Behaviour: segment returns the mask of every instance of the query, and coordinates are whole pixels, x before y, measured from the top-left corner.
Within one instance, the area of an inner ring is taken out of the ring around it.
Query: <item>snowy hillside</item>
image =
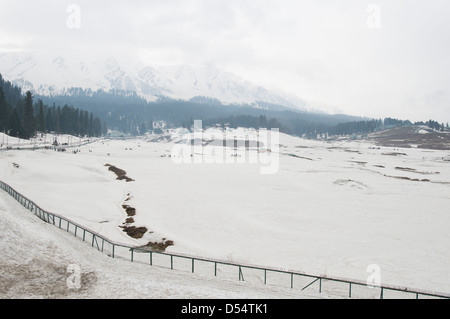
[[[8,53],[0,53],[0,73],[6,79],[21,87],[23,91],[30,90],[41,95],[50,95],[63,94],[70,88],[79,88],[95,90],[101,89],[107,91],[114,89],[134,92],[150,101],[155,100],[159,95],[179,99],[188,100],[197,96],[203,96],[220,100],[223,104],[240,103],[257,104],[258,101],[265,102],[291,107],[304,107],[304,102],[297,98],[289,97],[289,100],[262,87],[255,85],[236,76],[213,67],[201,67],[184,65],[172,66],[160,66],[144,64],[136,58],[130,57],[110,57],[86,58],[72,53],[56,54],[37,52],[13,52]]]
[[[19,298],[113,298],[144,298],[148,299],[155,298],[208,299],[212,298],[239,299],[255,298],[259,299],[294,298],[325,298],[325,295],[306,293],[286,288],[241,282],[193,274],[188,274],[158,267],[152,267],[123,260],[113,259],[102,254],[55,227],[43,222],[26,210],[5,192],[0,191],[0,232],[2,240],[0,247],[0,299]],[[70,264],[79,266],[81,280],[79,288],[70,285]]]
[[[180,130],[167,135],[128,140],[103,140],[80,147],[73,141],[75,153],[41,149],[33,151],[12,150],[0,152],[0,178],[39,204],[42,208],[62,215],[117,242],[138,246],[153,242],[174,241],[165,251],[247,264],[303,271],[307,273],[365,281],[368,277],[368,265],[378,265],[381,270],[381,283],[433,291],[448,294],[450,285],[449,266],[449,215],[444,208],[450,205],[449,189],[450,170],[447,151],[382,147],[363,141],[309,141],[281,134],[276,146],[227,148],[226,161],[221,163],[214,159],[217,150],[213,137],[220,138],[224,131],[212,129],[204,132],[201,147],[192,154],[177,152],[187,133]],[[121,226],[127,223],[148,229],[141,238],[131,238]],[[267,161],[258,161],[262,155],[269,153],[278,169],[269,175],[261,174],[261,167],[269,165]],[[106,164],[123,169],[132,181],[117,180]],[[240,140],[255,133],[249,130],[238,129],[228,132],[231,137]],[[132,220],[128,220],[123,204],[131,206],[136,210]],[[16,209],[4,208],[4,213]],[[6,250],[15,251],[8,244]],[[251,162],[252,155],[257,161]]]

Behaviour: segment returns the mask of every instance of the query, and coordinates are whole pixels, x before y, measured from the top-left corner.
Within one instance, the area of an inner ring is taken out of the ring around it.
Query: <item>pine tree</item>
[[[97,138],[98,137],[102,136],[103,126],[101,121],[98,117],[94,117],[94,134]]]
[[[83,120],[84,134],[82,135],[86,136],[89,136],[89,114],[86,110],[84,113]]]
[[[259,128],[267,128],[267,120],[265,115],[260,115],[259,120]]]
[[[88,134],[89,137],[91,137],[95,135],[94,128],[94,124],[93,113],[91,112],[89,116]]]
[[[46,119],[44,115],[44,108],[42,100],[38,100],[39,110],[36,122],[36,127],[37,131],[44,133],[47,131],[46,124]]]
[[[21,124],[20,117],[19,117],[17,109],[15,108],[12,112],[9,118],[9,129],[6,131],[9,131],[9,135],[13,136],[20,137],[24,136],[24,130]]]
[[[8,128],[8,108],[3,89],[0,86],[0,131],[3,132]]]
[[[80,110],[78,109],[76,109],[74,122],[75,124],[75,135],[78,136],[81,134],[81,127],[80,114]]]
[[[35,122],[33,106],[33,99],[31,91],[27,91],[25,97],[24,121],[24,132],[23,137],[27,139],[31,138],[35,133]]]
[[[55,131],[54,117],[52,113],[53,110],[54,112],[54,108],[49,108],[47,111],[46,120],[45,118],[46,126],[46,130],[49,132]]]
[[[56,111],[55,124],[55,129],[57,134],[60,134],[61,132],[61,109],[59,105]]]
[[[105,122],[103,122],[102,131],[102,135],[105,136],[106,136],[108,132],[107,123]]]

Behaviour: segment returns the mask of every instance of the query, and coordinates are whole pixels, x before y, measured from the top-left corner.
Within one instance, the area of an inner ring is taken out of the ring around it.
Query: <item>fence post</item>
[[[239,281],[245,281],[243,275],[242,270],[240,264],[239,266]]]
[[[192,273],[194,273],[194,260],[196,259],[192,258]]]

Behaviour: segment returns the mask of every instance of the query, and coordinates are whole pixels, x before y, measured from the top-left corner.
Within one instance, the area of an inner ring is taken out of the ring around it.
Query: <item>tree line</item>
[[[4,81],[0,74],[0,131],[16,137],[28,139],[36,135],[37,132],[54,132],[58,134],[69,134],[77,136],[99,137],[106,134],[107,129],[106,124],[102,124],[99,118],[94,116],[92,112],[81,110],[72,106],[65,105],[61,107],[54,104],[51,106],[45,105],[41,99],[35,101],[32,93],[28,91],[23,95],[20,88],[8,81]]]
[[[328,135],[348,135],[366,133],[370,133],[383,126],[383,122],[381,119],[379,120],[357,121],[351,122],[340,123],[332,127],[328,131]]]
[[[246,104],[236,104],[226,105],[215,99],[203,97],[195,97],[188,100],[173,99],[161,96],[156,101],[150,102],[140,97],[136,93],[116,90],[107,92],[102,90],[94,91],[79,89],[69,89],[66,94],[47,96],[37,96],[49,105],[53,103],[75,105],[92,111],[100,118],[102,122],[106,122],[109,129],[133,135],[139,135],[153,130],[152,123],[156,121],[164,121],[171,127],[191,127],[193,120],[202,120],[204,125],[211,124],[228,125],[232,127],[239,125],[243,127],[259,127],[278,128],[285,133],[297,135],[309,134],[313,137],[315,130],[324,130],[338,123],[361,119],[360,117],[350,116],[344,114],[334,115],[293,110],[277,105],[259,102],[259,108]]]
[[[32,102],[33,96],[22,95],[20,89],[2,80],[0,74],[0,85],[3,89],[4,98],[0,102],[0,131],[10,130],[11,134],[27,137],[34,131],[51,131],[82,136],[98,136],[106,133],[106,127],[126,134],[141,135],[154,130],[153,121],[164,121],[171,127],[192,127],[193,119],[202,121],[205,126],[219,125],[232,127],[277,128],[284,133],[312,139],[336,135],[366,134],[385,127],[409,125],[426,125],[437,130],[448,129],[448,125],[434,121],[412,123],[408,120],[401,120],[393,118],[377,119],[365,118],[343,114],[326,114],[288,109],[275,105],[264,104],[260,109],[247,105],[223,105],[220,101],[203,97],[197,97],[187,101],[161,97],[156,101],[150,103],[135,93],[115,90],[110,92],[85,90],[78,88],[68,89],[65,94],[53,96],[34,96],[36,102]],[[76,109],[67,105],[76,105],[82,109]],[[99,119],[93,117],[93,112]],[[29,106],[32,105],[33,113]],[[28,112],[25,111],[28,104]]]

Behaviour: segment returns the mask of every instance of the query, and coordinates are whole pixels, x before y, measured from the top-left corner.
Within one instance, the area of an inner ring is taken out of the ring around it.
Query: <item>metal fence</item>
[[[33,150],[45,149],[50,150],[67,149],[76,148],[90,144],[94,143],[99,139],[93,138],[92,137],[87,140],[82,141],[78,142],[64,143],[59,143],[58,145],[48,144],[42,145],[44,144],[24,143],[20,144],[20,143],[15,144],[11,143],[12,145],[4,144],[0,147],[0,151],[23,150]]]
[[[332,296],[364,298],[393,298],[397,299],[402,298],[450,298],[450,294],[387,285],[369,286],[366,282],[320,275],[313,275],[298,271],[258,266],[254,265],[234,263],[222,260],[211,259],[181,254],[147,250],[115,242],[87,228],[60,215],[45,211],[34,202],[23,195],[4,182],[0,181],[0,188],[9,194],[23,206],[32,212],[42,220],[72,234],[79,239],[101,252],[113,258],[127,259],[133,262],[143,263],[153,266],[157,266],[185,272],[207,274],[218,277],[250,282],[254,282],[266,285],[274,285],[288,287],[303,291],[323,293]]]

